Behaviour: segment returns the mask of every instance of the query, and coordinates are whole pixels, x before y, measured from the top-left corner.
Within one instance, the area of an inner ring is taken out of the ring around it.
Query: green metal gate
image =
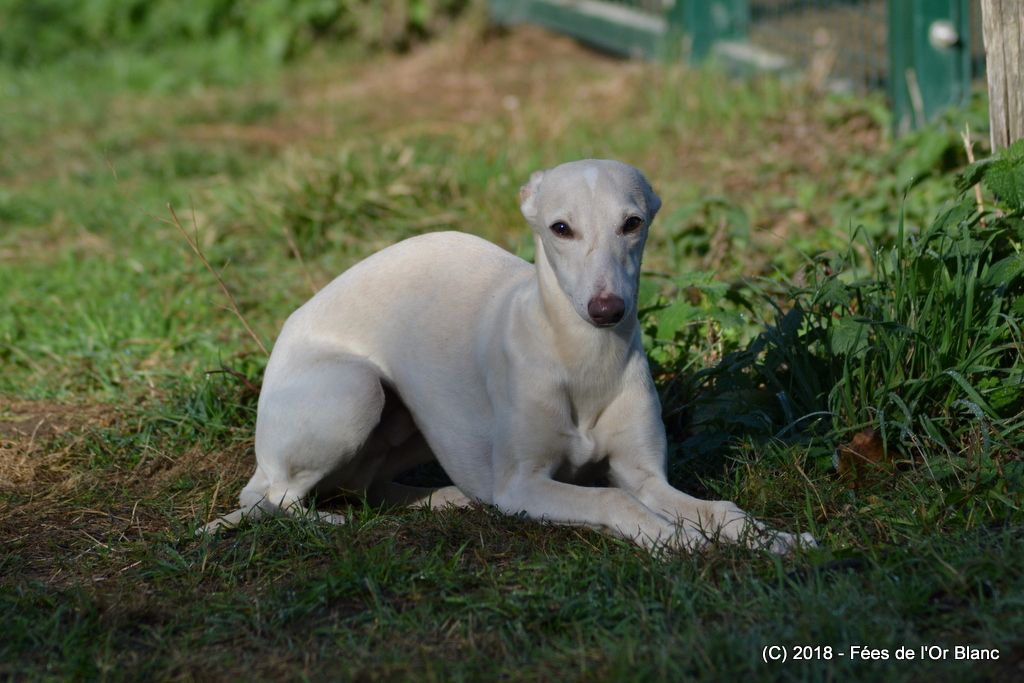
[[[885,89],[892,105],[897,131],[919,125],[946,107],[966,102],[973,80],[984,70],[979,3],[961,0],[490,0],[491,16],[501,24],[534,23],[562,32],[606,50],[635,57],[671,59],[684,57],[694,62],[712,58],[734,69],[781,71],[804,69],[826,76],[830,87],[853,91]]]

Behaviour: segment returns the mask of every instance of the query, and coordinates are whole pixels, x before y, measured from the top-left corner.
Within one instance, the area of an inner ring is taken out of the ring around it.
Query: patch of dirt
[[[77,451],[91,427],[110,427],[117,420],[117,411],[111,407],[97,404],[59,403],[48,401],[19,401],[0,398],[0,540],[10,561],[14,561],[19,578],[53,582],[62,574],[70,581],[70,568],[83,566],[82,559],[98,550],[108,550],[113,518],[122,516],[127,512],[121,509],[101,510],[89,509],[76,497],[88,486],[87,482],[93,475],[89,470],[75,465],[81,456]]]
[[[23,488],[42,480],[53,479],[61,466],[61,462],[74,442],[74,437],[83,434],[87,425],[104,427],[111,425],[116,418],[116,411],[109,406],[93,404],[65,404],[43,401],[14,401],[0,398],[0,492]]]
[[[0,401],[0,493],[17,493],[23,496],[52,498],[60,492],[66,493],[87,486],[131,491],[143,497],[156,491],[165,490],[185,477],[224,482],[232,490],[250,474],[253,463],[251,440],[211,452],[197,446],[173,455],[154,449],[148,451],[134,464],[122,466],[112,465],[94,468],[83,466],[81,445],[91,429],[111,428],[125,417],[112,406],[56,403],[44,401]]]
[[[237,508],[239,493],[252,474],[255,466],[252,439],[212,451],[197,446],[173,455],[157,452],[124,476],[124,487],[136,497],[151,500],[156,496],[166,513],[183,523],[189,520],[207,521]],[[167,529],[167,519],[164,518],[158,528]]]
[[[407,56],[389,58],[381,63],[364,66],[350,81],[326,83],[325,87],[305,89],[300,98],[306,104],[347,104],[363,101],[372,103],[376,111],[375,124],[405,124],[425,119],[467,124],[515,111],[524,100],[547,103],[552,117],[559,116],[559,102],[571,103],[575,109],[584,100],[602,99],[627,92],[617,86],[622,78],[648,71],[651,65],[609,57],[587,49],[571,39],[531,27],[519,27],[507,34],[489,38],[471,35],[456,36],[453,40],[435,42]],[[601,116],[601,109],[590,111]]]
[[[149,543],[190,520],[210,517],[213,509],[230,508],[254,465],[250,441],[211,451],[195,446],[177,455],[157,449],[147,449],[132,463],[91,464],[87,442],[93,429],[129,432],[133,429],[132,419],[112,406],[0,399],[0,542],[18,581],[37,580],[57,588],[117,579],[120,573],[129,570],[135,546]],[[118,449],[114,439],[108,448]]]
[[[249,477],[255,465],[255,457],[252,451],[252,438],[246,442],[234,444],[229,448],[211,452],[197,446],[173,457],[164,456],[151,458],[136,469],[137,480],[148,482],[149,486],[156,488],[168,485],[186,475],[216,480],[231,480],[238,482]]]
[[[310,63],[306,69],[288,71],[284,76],[285,106],[271,119],[254,125],[228,124],[198,124],[186,127],[182,133],[186,139],[261,144],[272,147],[347,141],[339,137],[360,129],[361,135],[399,136],[413,132],[471,135],[474,127],[499,121],[521,135],[521,120],[532,106],[544,109],[543,124],[553,136],[569,124],[569,112],[586,112],[591,120],[609,120],[622,112],[636,88],[630,82],[655,69],[651,64],[614,58],[588,49],[569,38],[524,25],[508,32],[488,33],[469,23],[446,38],[422,46],[407,55],[384,55],[365,63]]]
[[[5,235],[0,242],[0,263],[6,262],[15,263],[24,261],[45,262],[55,259],[57,255],[69,254],[78,259],[91,258],[113,258],[116,253],[115,248],[108,239],[90,231],[84,226],[72,223],[63,211],[58,210],[48,224],[28,226],[16,226]]]
[[[83,578],[96,584],[116,574],[123,568],[118,559],[128,555],[130,542],[144,540],[152,525],[161,521],[137,501],[125,501],[108,509],[98,509],[62,500],[32,501],[13,507],[0,516],[0,540],[10,557],[17,557],[16,581],[36,580],[57,588],[82,584]]]
[[[236,143],[244,145],[274,147],[285,147],[301,137],[302,131],[285,129],[280,127],[261,125],[215,124],[197,124],[187,128],[186,136],[194,141],[205,142],[214,141]]]

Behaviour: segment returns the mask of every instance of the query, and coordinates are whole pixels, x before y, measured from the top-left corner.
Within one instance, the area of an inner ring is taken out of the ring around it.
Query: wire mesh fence
[[[981,32],[980,3],[961,0],[490,0],[493,15],[508,22],[529,21],[569,34],[602,48],[635,56],[676,56],[687,53],[695,61],[709,56],[746,70],[803,71],[809,80],[837,91],[860,92],[884,90],[889,98],[897,130],[919,125],[944,107],[967,100],[973,80],[984,74],[984,50]]]
[[[839,0],[751,0],[750,5],[750,25],[749,40],[754,44],[784,56],[800,67],[805,68],[813,79],[830,79],[838,89],[861,90],[884,88],[888,77],[888,44],[886,0],[843,1]]]
[[[814,77],[828,78],[834,89],[860,91],[888,89],[891,78],[901,76],[891,73],[889,41],[909,41],[914,39],[909,33],[914,27],[892,26],[889,8],[890,0],[750,0],[750,21],[749,40],[753,44],[784,56]],[[984,74],[984,51],[981,30],[980,3],[970,2],[966,19],[967,34],[959,39],[966,42],[970,52],[970,78],[978,78]]]

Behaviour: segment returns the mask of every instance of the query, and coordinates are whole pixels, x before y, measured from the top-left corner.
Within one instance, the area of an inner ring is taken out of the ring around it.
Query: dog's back
[[[332,353],[343,353],[365,357],[382,369],[387,377],[398,369],[391,355],[399,352],[406,367],[411,355],[419,348],[429,348],[429,365],[443,364],[443,356],[465,357],[476,331],[467,329],[483,322],[491,302],[501,297],[501,291],[533,275],[531,264],[480,238],[457,231],[422,234],[388,247],[344,272],[293,313],[285,324],[278,341],[307,348],[301,351],[308,354],[310,344]]]

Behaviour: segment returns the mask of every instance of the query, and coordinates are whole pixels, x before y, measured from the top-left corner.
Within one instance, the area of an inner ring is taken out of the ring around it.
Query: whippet
[[[521,211],[534,232],[535,264],[531,264],[482,239],[458,232],[430,233],[404,240],[362,261],[343,273],[288,318],[269,358],[258,406],[255,440],[256,472],[240,494],[241,508],[206,525],[205,531],[235,525],[243,518],[275,513],[312,514],[328,522],[343,522],[341,515],[309,512],[304,503],[311,492],[356,492],[372,500],[437,507],[478,502],[547,522],[595,527],[648,547],[699,548],[711,539],[745,542],[781,553],[814,539],[770,530],[730,502],[698,500],[670,486],[666,479],[666,435],[637,320],[637,296],[643,247],[661,202],[639,170],[617,161],[585,160],[534,173],[520,191]],[[436,458],[455,486],[424,490],[393,483],[398,474]]]

